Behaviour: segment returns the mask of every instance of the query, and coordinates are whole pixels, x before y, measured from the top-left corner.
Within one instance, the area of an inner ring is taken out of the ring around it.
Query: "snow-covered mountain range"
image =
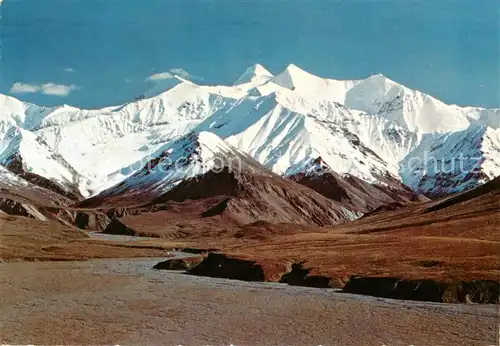
[[[487,109],[449,105],[419,91],[410,89],[381,75],[375,75],[362,80],[342,81],[317,77],[291,64],[279,75],[273,75],[260,64],[249,68],[232,86],[199,85],[178,76],[158,83],[137,100],[122,105],[92,110],[79,109],[71,106],[43,107],[26,103],[9,96],[0,95],[0,162],[8,168],[14,165],[32,174],[40,176],[84,197],[89,197],[114,188],[153,186],[164,192],[183,180],[204,173],[212,168],[214,157],[250,157],[278,175],[291,176],[309,171],[318,158],[338,174],[348,174],[369,182],[384,184],[387,178],[399,180],[417,192],[432,194],[446,194],[473,187],[500,175],[500,109]],[[161,161],[169,157],[171,167],[152,177],[142,172],[148,164]],[[172,164],[180,161],[187,163],[180,168]]]

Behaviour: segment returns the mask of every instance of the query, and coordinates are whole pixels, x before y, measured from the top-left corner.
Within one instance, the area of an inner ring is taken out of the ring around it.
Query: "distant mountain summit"
[[[235,85],[239,85],[247,83],[250,83],[259,80],[263,81],[268,80],[274,76],[266,69],[266,68],[259,64],[255,64],[255,65],[250,66],[243,74],[234,84]]]

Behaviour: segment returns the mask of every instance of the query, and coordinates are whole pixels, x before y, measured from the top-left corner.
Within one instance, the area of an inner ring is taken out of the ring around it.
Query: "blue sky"
[[[500,108],[500,1],[442,1],[420,0],[378,1],[290,0],[286,1],[268,0],[208,0],[204,1],[182,0],[177,1],[157,0],[5,0],[2,6],[1,28],[3,36],[0,72],[0,93],[12,93],[20,99],[44,105],[68,104],[90,108],[126,102],[149,88],[148,76],[180,67],[208,84],[229,83],[237,79],[250,64],[261,63],[274,73],[279,73],[288,63],[293,63],[314,74],[339,79],[357,79],[380,73],[410,87],[424,91],[448,103]]]

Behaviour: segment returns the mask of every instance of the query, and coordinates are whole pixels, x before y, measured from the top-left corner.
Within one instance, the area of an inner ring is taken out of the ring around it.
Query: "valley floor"
[[[499,305],[440,304],[391,300],[346,294],[328,290],[267,283],[255,283],[191,276],[177,272],[152,270],[151,267],[162,259],[102,259],[76,262],[17,262],[0,264],[1,296],[0,300],[1,316],[0,342],[6,344],[146,344],[197,345],[201,344],[236,345],[274,344],[347,345],[408,345],[412,344],[455,345],[488,345],[498,343]]]
[[[247,345],[421,345],[497,345],[499,340],[500,304],[451,304],[394,300],[342,293],[335,289],[324,289],[263,282],[247,282],[189,275],[178,272],[152,269],[155,264],[179,255],[170,249],[215,249],[228,258],[228,267],[218,262],[220,254],[209,253],[203,261],[206,275],[218,270],[223,278],[247,268],[263,270],[260,280],[280,281],[293,265],[304,262],[311,275],[331,279],[341,287],[351,275],[457,282],[489,279],[488,287],[475,286],[465,298],[452,300],[435,300],[450,302],[498,297],[498,277],[500,240],[498,230],[499,190],[490,184],[480,193],[473,191],[440,201],[372,214],[350,223],[330,228],[312,229],[297,226],[259,222],[226,229],[210,218],[203,223],[189,219],[192,224],[176,224],[161,211],[128,216],[119,219],[139,235],[160,237],[155,239],[83,232],[57,222],[0,214],[0,271],[0,344],[92,344]]]

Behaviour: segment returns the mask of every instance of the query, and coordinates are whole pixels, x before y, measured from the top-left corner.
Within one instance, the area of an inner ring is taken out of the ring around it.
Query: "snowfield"
[[[205,149],[200,152],[199,163],[176,177],[176,182],[202,173],[211,167],[205,163],[215,151],[247,154],[276,173],[287,176],[309,169],[311,161],[318,158],[338,173],[348,173],[370,182],[379,182],[384,175],[396,178],[417,191],[436,194],[455,192],[475,186],[500,175],[500,109],[486,109],[448,105],[417,90],[412,90],[381,75],[375,75],[363,80],[342,81],[317,77],[292,64],[275,77],[261,65],[250,66],[232,86],[199,85],[178,77],[158,82],[139,99],[122,105],[92,110],[79,109],[71,106],[43,107],[23,102],[7,95],[0,95],[0,161],[6,167],[15,155],[22,158],[23,168],[65,186],[73,183],[85,197],[91,196],[122,182],[167,149],[181,160],[186,154],[182,151],[191,145],[184,142],[190,133],[200,133],[194,137]]]

